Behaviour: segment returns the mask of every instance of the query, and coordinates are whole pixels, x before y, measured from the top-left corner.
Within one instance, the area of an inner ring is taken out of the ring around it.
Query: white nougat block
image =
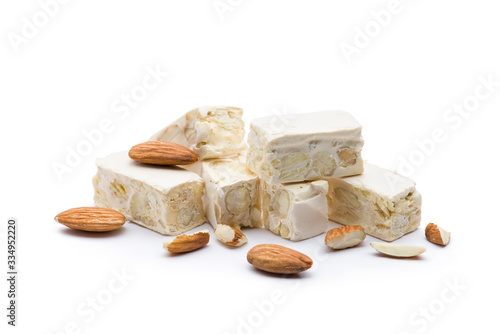
[[[330,177],[340,177],[361,174],[363,170],[363,162],[361,156],[361,150],[364,144],[361,133],[362,127],[349,113],[342,111],[325,111],[312,113],[279,115],[254,120],[251,124],[248,138],[249,150],[247,158],[247,164],[251,170],[268,183],[272,184],[298,182],[323,179]]]
[[[245,227],[262,227],[261,218],[259,188],[260,181],[257,176],[248,169],[245,164],[237,158],[233,159],[219,159],[203,162],[201,174],[205,182],[206,188],[205,201],[205,208],[208,219],[215,229],[217,224],[226,224],[231,226],[240,228]]]
[[[177,167],[156,166],[144,164],[131,160],[126,152],[119,152],[96,160],[98,170],[93,179],[95,206],[115,209],[121,213],[129,220],[162,234],[175,235],[185,232],[204,223],[206,219],[203,208],[202,198],[204,190],[204,182],[201,177],[194,173]]]
[[[328,204],[329,208],[329,219],[345,225],[361,225],[367,234],[386,241],[393,241],[414,230],[419,226],[421,218],[421,209],[422,199],[420,194],[415,188],[415,184],[412,180],[390,171],[365,162],[364,173],[360,175],[343,178],[329,178]]]
[[[244,123],[242,119],[243,110],[239,108],[226,106],[205,106],[192,110],[168,126],[159,131],[150,138],[149,141],[157,141],[172,142],[189,148],[196,153],[200,160],[225,157],[239,154],[246,146],[243,142],[244,134]]]
[[[261,186],[262,216],[264,227],[286,239],[294,241],[302,240],[316,236],[325,232],[328,222],[328,208],[326,195],[328,191],[328,182],[323,180],[290,184],[279,184],[271,185],[261,180]]]

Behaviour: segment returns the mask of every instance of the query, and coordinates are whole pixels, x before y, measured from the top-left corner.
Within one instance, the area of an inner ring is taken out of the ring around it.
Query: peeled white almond
[[[379,242],[372,242],[370,245],[376,250],[381,253],[387,255],[397,257],[412,257],[417,256],[425,252],[426,248],[414,245],[398,244]]]

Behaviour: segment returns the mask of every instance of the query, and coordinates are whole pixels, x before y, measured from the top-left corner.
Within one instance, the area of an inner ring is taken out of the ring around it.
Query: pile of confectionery
[[[67,210],[56,216],[56,221],[72,228],[89,231],[109,231],[119,228],[128,220],[165,235],[179,235],[163,245],[169,252],[182,253],[201,248],[209,242],[210,235],[208,230],[190,234],[181,234],[209,221],[214,228],[215,235],[223,244],[238,248],[248,241],[241,228],[264,228],[286,239],[298,241],[326,233],[325,245],[333,249],[349,248],[360,244],[367,234],[389,242],[417,229],[421,219],[421,197],[413,181],[398,174],[363,161],[361,151],[364,143],[361,132],[362,127],[349,113],[342,111],[329,111],[299,114],[288,114],[257,119],[251,122],[247,145],[243,142],[245,134],[242,109],[223,106],[208,106],[192,110],[155,134],[148,141],[132,147],[129,152],[118,152],[97,160],[97,173],[93,179],[95,207],[83,207]],[[270,244],[263,244],[254,246],[247,254],[248,261],[259,269],[275,273],[290,274],[304,271],[312,266],[312,260],[308,256],[286,247]],[[382,242],[371,242],[372,247],[384,254],[396,257],[413,257],[425,252],[425,248],[417,246]],[[451,234],[435,224],[429,224],[424,231],[430,242],[446,246]],[[328,231],[328,219],[345,226]]]

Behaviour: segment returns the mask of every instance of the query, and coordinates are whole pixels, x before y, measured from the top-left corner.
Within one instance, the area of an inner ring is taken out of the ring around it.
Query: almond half
[[[191,234],[185,234],[178,236],[171,240],[164,242],[163,247],[167,250],[172,253],[184,253],[193,251],[199,249],[208,244],[210,237],[208,230],[204,230]]]
[[[353,247],[361,243],[365,239],[366,235],[362,226],[358,225],[346,225],[348,226],[343,226],[329,230],[325,238],[325,244],[329,247],[333,249],[338,250]]]
[[[68,227],[79,230],[95,232],[104,232],[114,230],[119,228],[127,221],[124,215],[113,209],[96,207],[79,207],[77,208],[73,208],[60,213],[54,218],[56,222],[60,223]]]
[[[426,248],[418,246],[402,244],[393,244],[381,242],[372,242],[370,245],[376,250],[381,253],[387,255],[395,257],[412,257],[417,256],[425,252]]]
[[[253,247],[247,254],[247,259],[250,264],[261,270],[268,272],[282,274],[295,274],[311,268],[313,261],[306,255],[292,249],[283,246],[272,244],[263,244]]]
[[[446,231],[437,225],[432,223],[429,223],[426,228],[425,231],[425,235],[428,241],[439,245],[446,246],[449,242],[451,233]]]
[[[186,165],[195,163],[198,159],[196,154],[188,148],[174,143],[155,141],[151,141],[139,144],[132,147],[129,152],[129,156],[131,159],[142,163],[158,165]]]
[[[247,237],[238,229],[228,225],[224,224],[217,224],[216,229],[215,227],[214,233],[218,240],[225,244],[230,246],[239,247],[248,242]]]

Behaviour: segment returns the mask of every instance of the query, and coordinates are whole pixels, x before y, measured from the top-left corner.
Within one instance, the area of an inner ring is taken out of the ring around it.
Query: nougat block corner
[[[118,211],[124,215],[127,219],[145,227],[165,235],[177,235],[185,232],[204,223],[206,219],[203,207],[202,198],[204,191],[204,180],[195,173],[176,167],[147,165],[131,160],[126,152],[112,153],[106,157],[97,159],[96,163],[98,170],[93,180],[95,206],[110,208]]]

